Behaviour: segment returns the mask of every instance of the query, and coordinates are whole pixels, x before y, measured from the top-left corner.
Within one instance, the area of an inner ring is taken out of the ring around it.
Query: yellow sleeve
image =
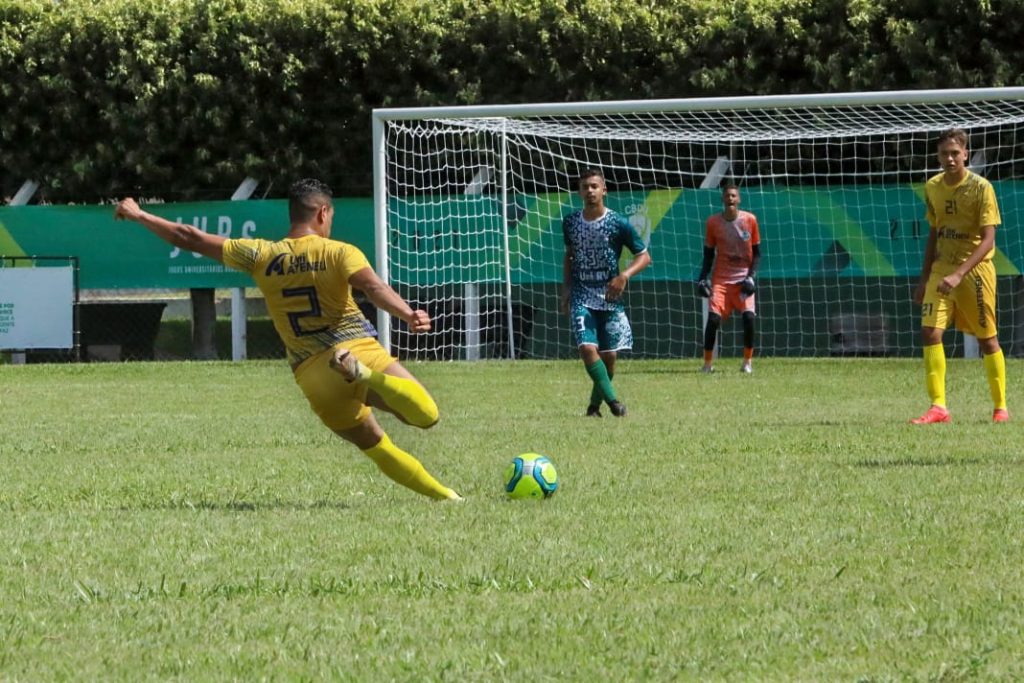
[[[337,252],[342,270],[345,274],[345,282],[352,275],[361,270],[370,266],[368,260],[362,252],[356,247],[347,243],[340,243],[341,247]]]
[[[223,262],[228,267],[251,274],[255,268],[258,261],[262,240],[250,239],[228,239],[223,244]]]
[[[990,183],[986,183],[983,192],[979,217],[979,226],[985,226],[990,225],[997,226],[1001,224],[1001,218],[995,194],[994,189]]]

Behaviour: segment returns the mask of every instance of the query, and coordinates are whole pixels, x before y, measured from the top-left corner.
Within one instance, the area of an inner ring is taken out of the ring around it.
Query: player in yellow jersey
[[[940,134],[937,143],[939,161],[943,171],[928,180],[925,187],[926,213],[930,228],[920,280],[914,292],[914,302],[922,306],[922,340],[927,390],[932,404],[922,416],[910,421],[915,424],[945,423],[951,421],[945,398],[945,355],[942,339],[943,333],[951,322],[960,330],[976,337],[982,353],[994,408],[993,422],[1005,422],[1009,419],[1005,395],[1006,376],[1004,356],[998,341],[995,316],[996,278],[992,262],[996,227],[1002,223],[993,188],[989,182],[966,168],[968,156],[967,134],[962,130],[954,128]]]
[[[294,377],[321,421],[339,436],[360,448],[389,478],[423,495],[442,500],[461,500],[459,494],[435,480],[416,458],[394,445],[375,418],[369,406],[389,411],[406,423],[422,428],[432,427],[440,417],[435,402],[413,375],[379,345],[374,328],[360,311],[352,296],[352,288],[362,291],[373,304],[404,321],[414,334],[431,330],[430,316],[424,310],[414,310],[374,272],[362,252],[352,245],[330,239],[334,213],[330,189],[319,181],[309,179],[296,182],[290,187],[288,203],[291,228],[280,242],[257,239],[229,239],[147,213],[131,198],[120,201],[114,217],[138,222],[167,243],[208,257],[250,274],[263,294],[275,327],[285,346]]]

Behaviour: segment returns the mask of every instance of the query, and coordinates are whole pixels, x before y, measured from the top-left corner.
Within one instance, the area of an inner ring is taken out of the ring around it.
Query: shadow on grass
[[[866,416],[861,419],[850,418],[846,419],[796,419],[788,420],[783,418],[758,420],[754,419],[747,420],[745,424],[752,428],[756,427],[769,430],[795,427],[804,428],[822,427],[833,428],[837,427],[848,428],[863,426],[874,428],[880,425],[876,417]]]
[[[184,510],[201,511],[246,512],[281,511],[347,510],[352,508],[351,504],[339,501],[325,500],[302,502],[276,500],[262,501],[240,501],[236,500],[220,501],[201,500],[197,501],[184,500],[178,501],[173,501],[142,503],[138,505],[124,505],[116,508],[123,511],[156,510]]]
[[[688,365],[680,367],[646,368],[640,368],[633,366],[629,366],[627,370],[623,370],[624,374],[635,375],[698,375],[702,374],[702,363],[700,359],[695,359],[692,365]],[[739,378],[747,379],[749,376],[739,371],[738,365],[730,370],[716,368],[711,374],[715,376],[733,375]],[[623,367],[627,367],[628,363],[623,363]],[[615,377],[619,377],[618,372]]]
[[[851,466],[865,468],[877,468],[934,467],[985,465],[1019,465],[1024,464],[1024,460],[1019,457],[1005,457],[995,456],[984,458],[974,456],[966,457],[944,456],[930,458],[918,457],[876,458],[863,459],[849,463],[836,463],[845,466]]]

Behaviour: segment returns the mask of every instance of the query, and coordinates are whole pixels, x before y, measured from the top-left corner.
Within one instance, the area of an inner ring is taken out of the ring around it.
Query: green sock
[[[600,406],[603,400],[604,395],[597,381],[594,381],[590,399],[590,406]],[[609,383],[612,381],[614,374],[608,371],[607,374]]]
[[[616,401],[617,398],[611,382],[611,378],[608,373],[605,363],[600,359],[592,365],[586,367],[586,371],[594,383],[593,397],[594,392],[599,392],[604,401],[609,402]]]

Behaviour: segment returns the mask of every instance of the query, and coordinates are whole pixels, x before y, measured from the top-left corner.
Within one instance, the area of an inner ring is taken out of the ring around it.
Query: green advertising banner
[[[762,239],[761,278],[917,276],[927,236],[921,184],[743,189],[741,207],[758,215]],[[579,208],[580,199],[570,192],[513,196],[506,207],[495,196],[467,196],[392,198],[389,209],[392,281],[417,287],[444,284],[499,282],[504,281],[506,233],[513,284],[554,283],[562,281],[562,216]],[[78,256],[81,288],[183,288],[248,286],[249,278],[206,259],[171,248],[140,226],[113,221],[111,207],[0,207],[0,255]],[[719,190],[663,189],[646,192],[614,192],[607,197],[608,206],[626,215],[650,247],[654,264],[639,276],[644,280],[692,281],[700,270],[705,218],[721,208]],[[286,200],[147,205],[153,213],[229,237],[282,238],[288,225]],[[995,262],[999,275],[1016,275],[1024,271],[1024,246],[1016,225],[1024,195],[1024,182],[994,181],[1003,221],[997,232]],[[374,264],[373,202],[369,198],[337,199],[333,238],[356,244]]]
[[[27,206],[0,208],[0,255],[78,256],[80,265],[79,284],[82,289],[220,288],[252,286],[251,279],[245,274],[225,268],[222,264],[173,248],[137,224],[113,220],[113,206]],[[168,219],[194,225],[208,232],[232,238],[260,238],[274,240],[284,237],[289,226],[286,199],[195,203],[147,204],[145,210]],[[336,199],[333,237],[356,244],[373,261],[373,205],[370,199]]]
[[[742,208],[756,213],[761,229],[763,257],[759,275],[764,278],[917,276],[920,268],[929,228],[924,219],[923,186],[906,184],[779,189],[750,188],[742,191]],[[502,281],[504,277],[504,220],[507,216],[509,256],[513,284],[554,283],[562,281],[562,217],[580,207],[579,197],[567,192],[536,195],[517,195],[504,210],[497,198],[484,196],[447,198],[419,197],[391,201],[391,272],[396,282],[418,286]],[[640,275],[640,280],[695,280],[701,264],[705,219],[722,208],[718,189],[663,189],[646,192],[611,192],[605,202],[627,217],[650,247],[654,264]],[[1016,181],[994,181],[1003,221],[997,233],[994,261],[999,275],[1016,275],[1024,269],[1024,247],[1015,224],[1024,192],[1024,184]]]

